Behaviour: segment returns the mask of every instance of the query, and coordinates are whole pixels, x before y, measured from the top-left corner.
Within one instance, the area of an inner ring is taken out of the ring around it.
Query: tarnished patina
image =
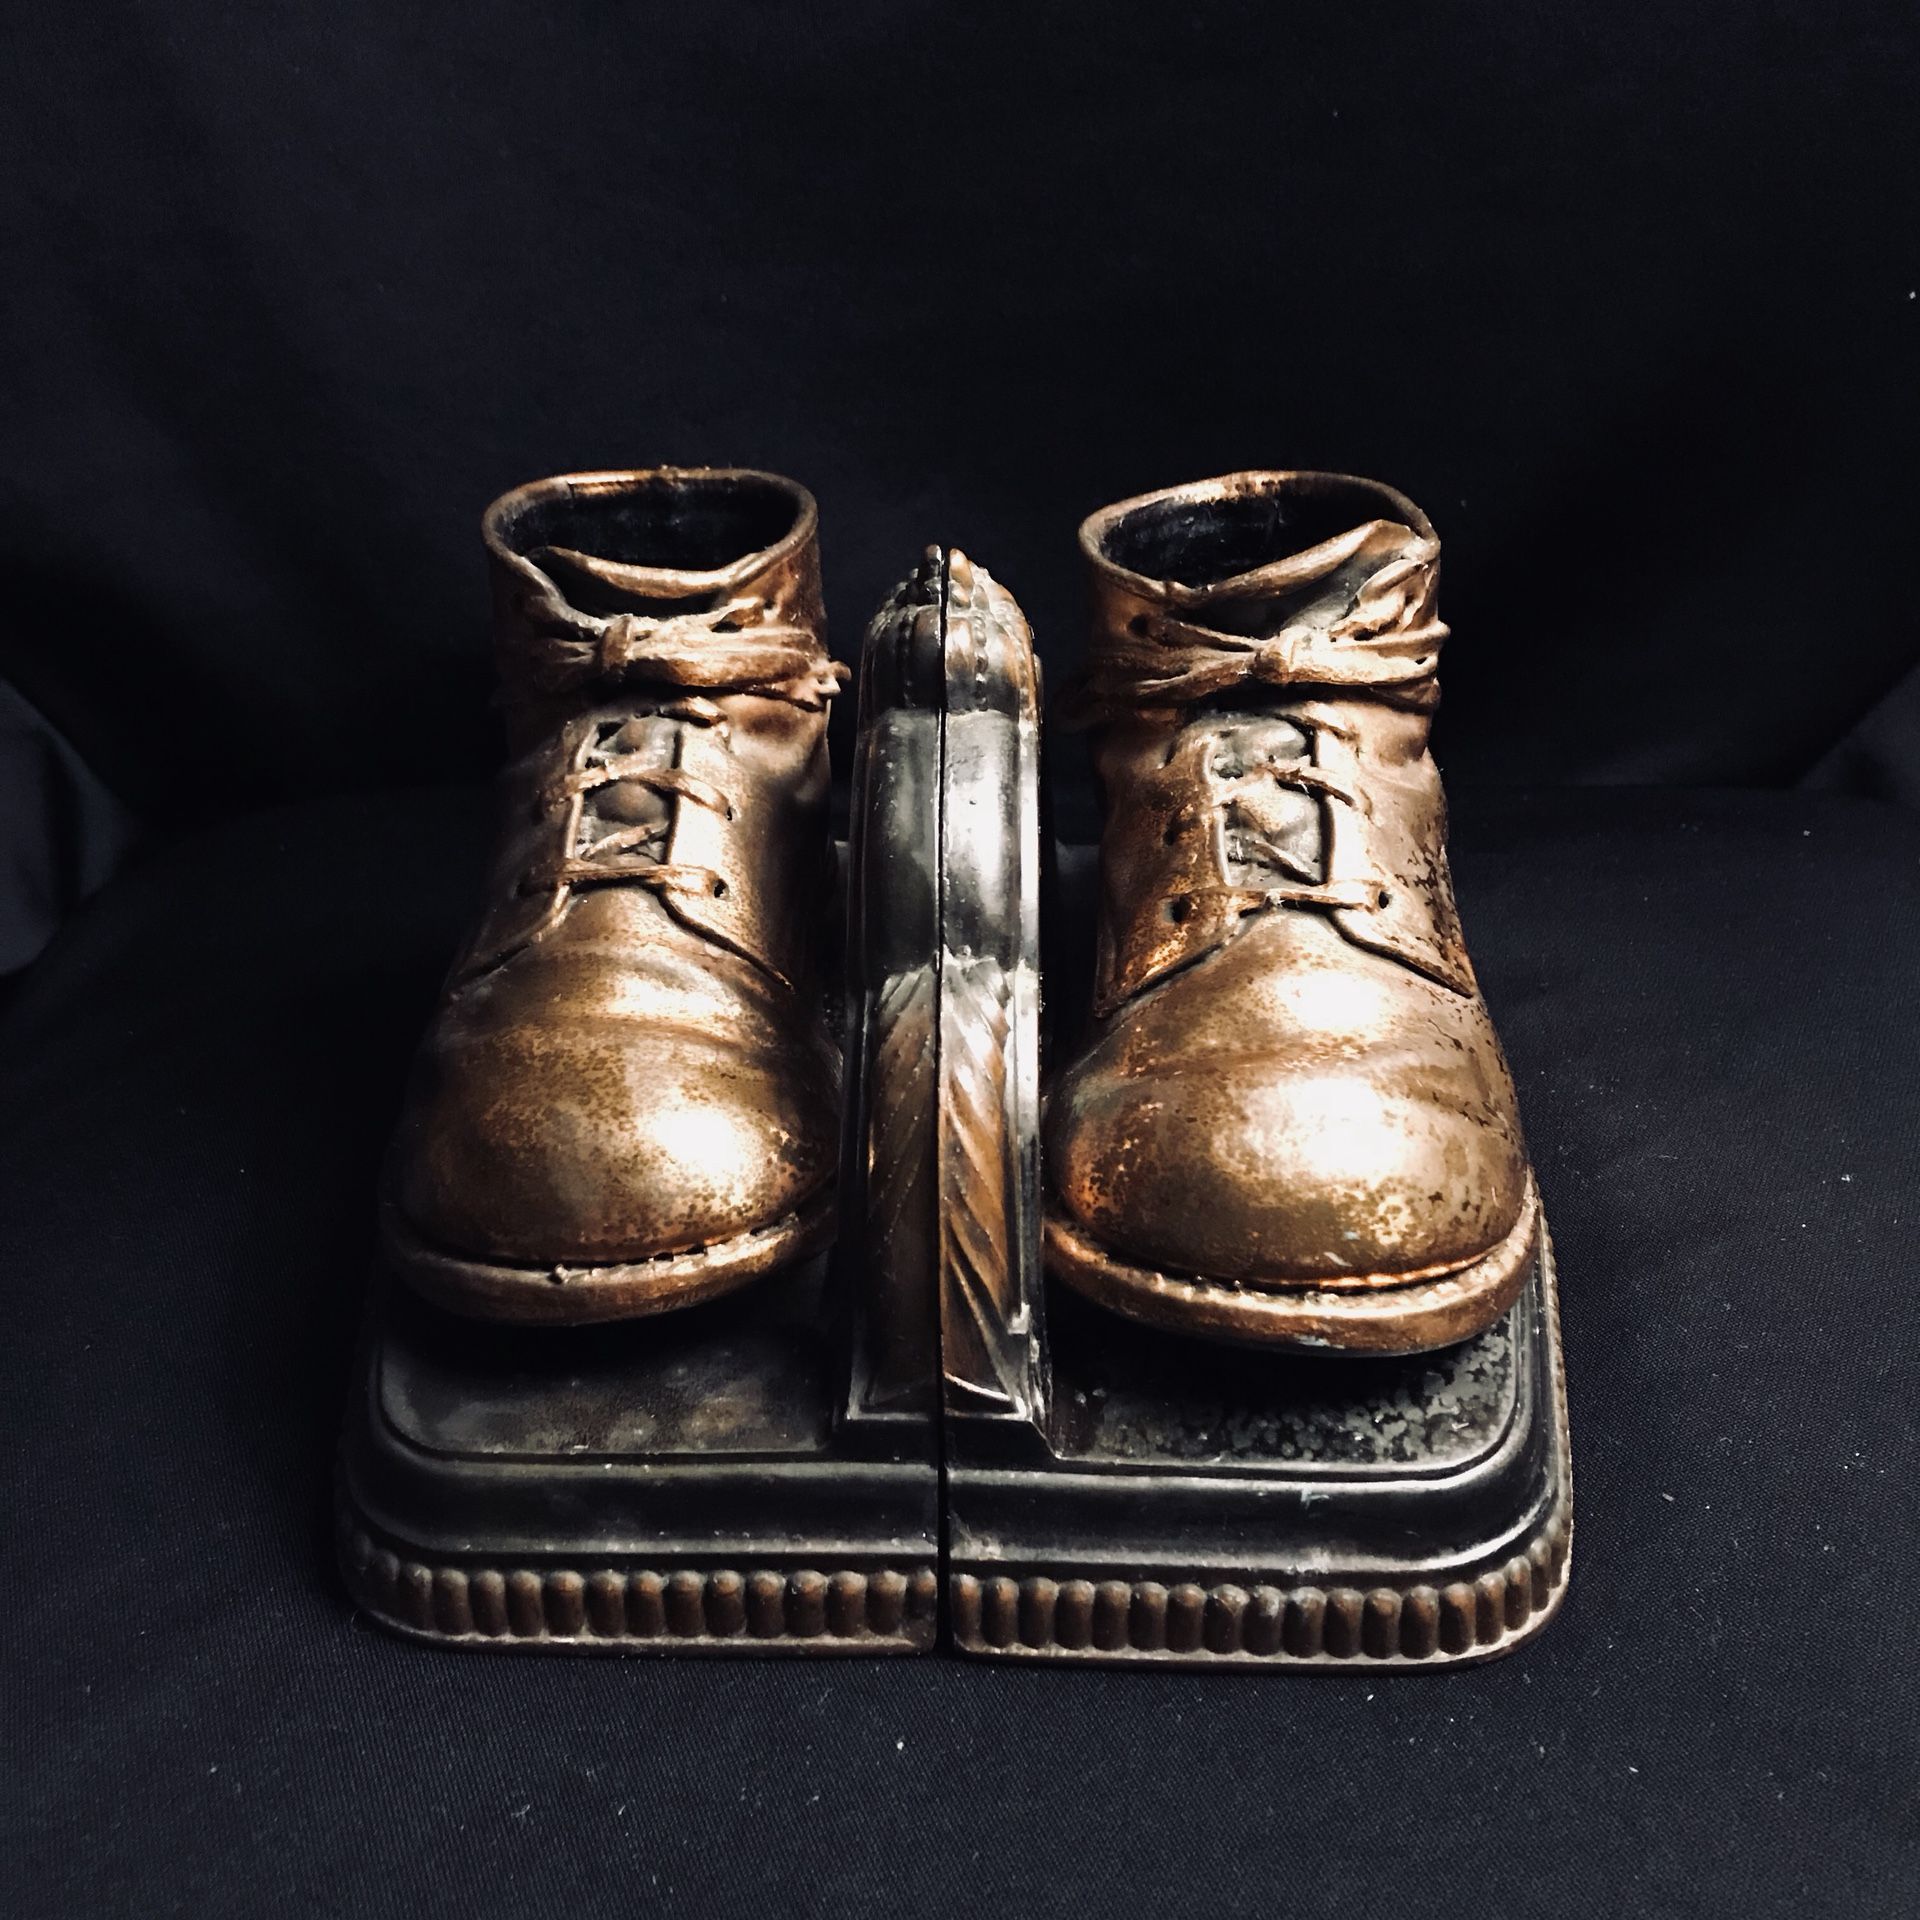
[[[791,481],[751,471],[660,469],[553,478],[505,495],[484,517],[512,759],[502,781],[503,822],[484,917],[454,972],[419,1057],[393,1159],[385,1224],[388,1258],[407,1281],[446,1307],[491,1318],[579,1323],[651,1313],[719,1294],[825,1245],[833,1231],[840,1056],[828,1023],[822,946],[832,899],[826,711],[846,673],[825,652],[813,498]]]
[[[1182,1331],[1336,1351],[1416,1352],[1474,1335],[1510,1308],[1534,1260],[1540,1217],[1510,1076],[1462,941],[1446,860],[1444,796],[1428,742],[1444,628],[1436,613],[1439,544],[1423,513],[1388,487],[1339,475],[1253,471],[1126,501],[1091,517],[1081,533],[1094,591],[1093,643],[1072,716],[1097,728],[1095,755],[1106,798],[1093,1027],[1048,1096],[1046,1258],[1058,1277],[1120,1311]]]

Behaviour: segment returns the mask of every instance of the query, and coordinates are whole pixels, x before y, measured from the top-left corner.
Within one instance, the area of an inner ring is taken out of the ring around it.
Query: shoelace
[[[726,714],[708,694],[734,693],[784,700],[806,711],[821,711],[847,682],[850,670],[822,652],[811,630],[788,625],[752,625],[759,603],[739,599],[708,609],[657,616],[627,612],[604,617],[582,613],[549,589],[539,589],[524,602],[530,623],[547,647],[533,671],[547,692],[573,692],[597,685],[650,684],[667,694],[640,716],[705,727],[726,727]],[[528,890],[629,882],[654,890],[725,898],[730,888],[724,876],[707,867],[669,863],[658,856],[670,824],[660,820],[615,828],[527,877]],[[720,787],[681,770],[661,767],[645,752],[606,752],[599,744],[588,748],[583,762],[543,790],[543,806],[568,805],[597,790],[627,784],[734,818],[734,803]]]
[[[1081,678],[1066,694],[1065,724],[1080,729],[1142,710],[1181,709],[1255,684],[1310,698],[1314,693],[1359,694],[1414,710],[1430,708],[1438,699],[1437,659],[1449,629],[1432,612],[1438,543],[1423,540],[1369,576],[1344,612],[1326,624],[1297,623],[1264,637],[1242,637],[1207,627],[1167,609],[1137,616],[1122,628],[1098,634]],[[1235,786],[1260,777],[1370,815],[1366,794],[1311,763],[1312,738],[1322,733],[1351,743],[1355,735],[1325,717],[1288,708],[1283,716],[1309,738],[1300,759],[1264,756],[1235,780]],[[1270,905],[1375,911],[1392,905],[1392,889],[1376,879],[1207,890],[1251,910]]]
[[[1351,731],[1316,716],[1289,712],[1288,722],[1308,737],[1302,757],[1259,756],[1226,782],[1229,805],[1235,792],[1263,778],[1323,800],[1331,800],[1370,817],[1372,804],[1363,792],[1311,763],[1312,736],[1323,733],[1351,743]],[[1226,886],[1219,890],[1250,908],[1262,905],[1289,905],[1352,909],[1378,908],[1389,904],[1392,892],[1375,881],[1321,882],[1255,889]],[[1255,855],[1264,852],[1272,865],[1285,866],[1285,856],[1253,835]]]
[[[807,710],[818,711],[845,685],[851,671],[822,652],[812,631],[791,625],[753,624],[761,606],[750,599],[727,601],[711,608],[655,615],[627,612],[601,617],[573,608],[548,584],[530,592],[523,604],[529,622],[546,646],[532,670],[543,690],[556,693],[635,680],[714,693],[750,693],[784,699]]]
[[[1167,609],[1138,616],[1122,628],[1097,634],[1085,670],[1066,696],[1066,724],[1082,727],[1141,709],[1185,707],[1253,684],[1285,689],[1361,693],[1404,707],[1428,708],[1437,702],[1437,659],[1449,629],[1431,612],[1439,544],[1425,540],[1369,575],[1345,611],[1327,624],[1292,624],[1267,637],[1242,637],[1211,628]]]

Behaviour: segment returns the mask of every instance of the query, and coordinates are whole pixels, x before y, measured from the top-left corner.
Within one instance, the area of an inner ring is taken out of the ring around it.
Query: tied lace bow
[[[652,719],[707,728],[724,726],[724,711],[709,695],[746,694],[782,700],[806,711],[820,712],[843,687],[851,671],[825,654],[811,630],[786,624],[754,624],[763,606],[750,598],[660,615],[626,612],[601,617],[571,606],[545,582],[527,595],[522,607],[541,649],[531,661],[531,678],[552,695],[639,682],[678,692],[652,709]],[[529,892],[632,882],[660,894],[695,895],[714,903],[728,899],[729,881],[710,867],[664,860],[671,822],[664,809],[658,817],[626,823],[576,841],[570,853],[529,873],[522,885]],[[730,821],[736,816],[732,799],[722,788],[648,754],[591,738],[573,767],[541,791],[542,807],[583,807],[592,795],[625,787],[639,788],[668,803],[692,803]]]
[[[1428,708],[1437,702],[1436,658],[1449,630],[1432,612],[1438,544],[1424,540],[1368,577],[1345,610],[1329,621],[1290,623],[1268,636],[1238,636],[1168,610],[1144,615],[1096,637],[1081,681],[1067,695],[1068,724],[1086,727],[1123,711],[1186,706],[1253,684],[1290,689],[1319,688],[1367,693],[1404,707]]]
[[[751,600],[732,600],[710,608],[657,615],[628,612],[598,617],[571,606],[549,589],[530,594],[525,604],[528,617],[544,646],[533,672],[544,692],[563,693],[594,685],[638,680],[707,693],[747,693],[782,699],[811,712],[821,710],[847,682],[850,670],[823,653],[810,630],[783,624],[753,625],[761,605]]]

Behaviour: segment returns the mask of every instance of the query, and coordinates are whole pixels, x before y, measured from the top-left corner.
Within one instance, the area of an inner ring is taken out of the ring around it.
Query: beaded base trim
[[[339,1525],[340,1565],[354,1601],[390,1629],[445,1645],[614,1652],[789,1652],[870,1654],[926,1650],[934,1640],[938,1586],[931,1564],[884,1570],[658,1570],[620,1566],[486,1566],[415,1558],[380,1543],[344,1504]]]
[[[1079,1655],[1093,1660],[1192,1660],[1221,1663],[1441,1665],[1498,1655],[1546,1626],[1565,1591],[1571,1551],[1571,1515],[1558,1512],[1528,1550],[1473,1579],[1433,1585],[1317,1588],[1132,1582],[950,1574],[948,1592],[954,1640],[965,1651],[1002,1657]]]

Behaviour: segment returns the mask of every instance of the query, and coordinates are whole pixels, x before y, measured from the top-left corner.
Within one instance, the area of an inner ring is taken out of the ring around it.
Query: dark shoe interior
[[[1336,479],[1321,481],[1289,481],[1282,486],[1221,499],[1174,497],[1150,502],[1121,517],[1106,532],[1103,549],[1110,560],[1136,574],[1190,586],[1210,585],[1270,564],[1374,520],[1399,518],[1393,503],[1362,483]]]
[[[644,475],[617,491],[590,491],[533,500],[504,518],[500,534],[512,549],[532,557],[544,549],[562,548],[621,564],[692,571],[714,571],[774,544],[791,531],[802,509],[798,492],[761,475],[683,474]]]

